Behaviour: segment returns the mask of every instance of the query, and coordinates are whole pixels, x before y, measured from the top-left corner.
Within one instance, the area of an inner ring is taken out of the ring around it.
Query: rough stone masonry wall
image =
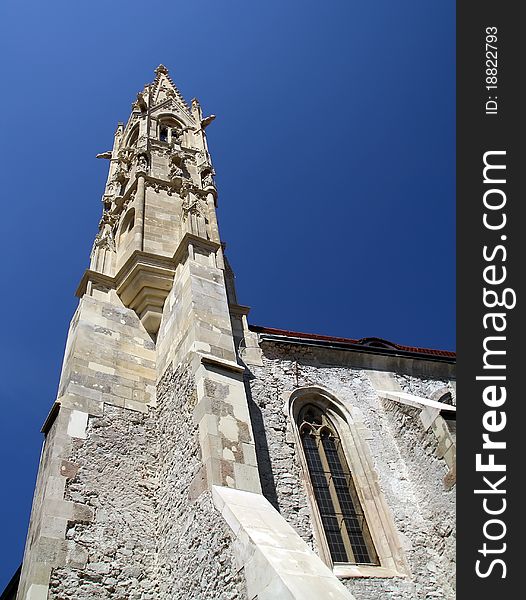
[[[427,580],[431,589],[424,598],[455,598],[455,558],[456,549],[455,520],[455,494],[444,490],[443,478],[448,469],[444,461],[436,458],[437,438],[431,429],[424,431],[420,424],[419,410],[390,401],[383,401],[386,418],[395,435],[403,460],[409,465],[414,495],[419,510],[414,516],[411,512],[411,505],[404,507],[405,531],[411,540],[412,546],[422,559],[414,562],[414,575],[416,580]]]
[[[156,425],[151,415],[105,404],[103,417],[89,417],[87,439],[75,439],[68,468],[71,476],[66,484],[65,499],[88,505],[96,511],[93,523],[69,522],[65,539],[73,540],[85,547],[88,553],[88,564],[82,569],[63,567],[54,570],[51,577],[49,599],[65,600],[69,598],[77,600],[107,598],[114,600],[152,600],[157,597],[154,589],[155,529],[154,505],[156,454]]]
[[[159,482],[157,512],[158,516],[157,534],[158,540],[157,598],[164,600],[240,600],[246,598],[245,584],[242,572],[237,571],[231,546],[232,542],[226,523],[213,506],[201,461],[197,427],[193,420],[193,409],[197,399],[191,371],[183,366],[174,372],[169,368],[158,385],[158,406]]]
[[[442,392],[451,394],[451,401],[452,405],[456,406],[456,389],[455,382],[447,379],[434,379],[420,378],[405,374],[396,374],[395,376],[400,386],[404,392],[418,396],[429,398],[438,401],[444,401],[439,397],[435,397],[435,395],[440,396]]]
[[[426,434],[417,419],[381,402],[367,374],[367,369],[353,367],[343,353],[331,357],[330,351],[265,342],[264,347],[263,367],[251,366],[252,375],[250,384],[254,430],[264,493],[307,543],[317,552],[312,530],[309,504],[301,477],[300,468],[293,437],[284,410],[284,394],[302,386],[320,386],[332,392],[351,409],[354,417],[362,421],[369,433],[367,441],[383,493],[391,512],[412,573],[410,578],[380,579],[372,578],[343,580],[347,588],[360,600],[377,600],[385,597],[401,599],[454,598],[453,532],[454,528],[454,492],[445,492],[442,482],[448,467],[433,454],[437,443],[432,432]]]
[[[65,539],[74,541],[87,549],[88,561],[84,568],[61,567],[53,570],[50,583],[49,600],[109,598],[113,600],[242,599],[246,597],[243,575],[235,566],[228,529],[221,516],[213,506],[201,465],[197,428],[193,423],[192,412],[195,401],[193,377],[189,369],[182,368],[175,373],[168,369],[159,386],[158,408],[146,414],[105,404],[103,417],[89,417],[87,439],[74,439],[70,460],[66,466],[70,473],[64,499],[89,506],[95,510],[94,522],[69,522]]]

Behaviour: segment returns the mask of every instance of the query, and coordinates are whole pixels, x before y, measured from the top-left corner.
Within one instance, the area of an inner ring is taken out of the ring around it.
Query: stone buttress
[[[247,324],[248,309],[237,304],[232,273],[226,261],[216,219],[217,190],[204,130],[215,117],[204,117],[197,99],[188,106],[162,65],[157,68],[155,80],[137,95],[128,123],[118,125],[112,149],[97,156],[109,160],[109,174],[102,199],[103,213],[91,254],[91,262],[76,291],[80,301],[69,330],[57,399],[43,428],[45,436],[18,594],[19,600],[105,598],[126,599],[183,598],[352,598],[346,589],[262,495],[243,366],[236,351],[241,347],[257,361],[257,348]]]

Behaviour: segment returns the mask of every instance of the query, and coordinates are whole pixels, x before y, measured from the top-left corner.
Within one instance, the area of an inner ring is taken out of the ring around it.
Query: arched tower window
[[[131,148],[136,146],[137,144],[138,139],[139,135],[139,127],[140,126],[136,125],[129,134],[126,146]]]
[[[163,142],[168,142],[169,133],[169,129],[165,125],[161,125],[160,129],[159,140]]]
[[[180,144],[182,140],[183,132],[182,126],[176,119],[169,117],[162,117],[159,122],[159,140],[163,142]]]
[[[120,230],[119,237],[119,245],[123,245],[126,239],[133,228],[135,223],[135,211],[133,208],[128,211],[124,217]]]
[[[307,404],[301,410],[298,416],[299,431],[312,488],[333,563],[348,563],[370,565],[379,565],[378,556],[373,543],[365,515],[357,493],[354,480],[337,430],[326,411],[312,404]]]

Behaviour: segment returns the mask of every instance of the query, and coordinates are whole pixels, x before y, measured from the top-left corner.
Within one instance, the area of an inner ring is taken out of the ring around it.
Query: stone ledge
[[[55,401],[52,406],[42,426],[40,431],[45,435],[48,433],[55,420],[59,413],[60,407],[60,402]]]
[[[397,577],[402,578],[407,578],[407,575],[398,571],[386,567],[365,565],[340,564],[342,565],[334,565],[333,572],[339,579],[362,578],[393,578]]]
[[[238,316],[246,316],[248,315],[250,311],[250,307],[243,305],[236,304],[230,303],[229,306],[229,313]]]
[[[206,366],[210,365],[214,367],[237,373],[243,374],[245,371],[245,367],[234,362],[226,359],[224,359],[208,354],[199,353],[201,359],[201,363]]]
[[[444,410],[456,413],[456,406],[446,404],[418,396],[399,391],[395,391],[377,390],[378,395],[382,398],[417,408],[422,408],[427,407],[434,408],[440,411]]]

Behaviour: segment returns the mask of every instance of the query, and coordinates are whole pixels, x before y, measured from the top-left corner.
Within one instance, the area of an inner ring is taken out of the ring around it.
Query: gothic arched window
[[[169,117],[164,116],[160,118],[159,125],[159,140],[163,142],[175,144],[180,144],[182,139],[183,134],[183,130],[182,126],[176,119]]]
[[[337,430],[326,411],[312,404],[307,404],[300,411],[298,417],[298,426],[311,485],[331,557],[333,563],[348,563],[368,565],[379,565],[378,556],[374,546],[364,512],[357,493],[354,480]]]
[[[128,147],[135,147],[137,143],[139,135],[139,127],[137,124],[132,130],[129,135],[128,138],[126,145]]]
[[[134,226],[135,222],[135,211],[133,208],[128,211],[124,217],[120,228],[119,239],[119,245],[123,245],[129,234],[132,230]]]

